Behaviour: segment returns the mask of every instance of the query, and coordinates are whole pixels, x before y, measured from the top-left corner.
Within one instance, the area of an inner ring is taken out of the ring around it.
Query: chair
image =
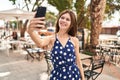
[[[45,54],[45,59],[47,63],[47,73],[50,75],[51,72],[53,67],[52,66],[51,60],[50,51],[46,51]]]
[[[102,73],[105,61],[104,59],[99,60],[101,59],[97,60],[91,59],[91,62],[88,68],[88,70],[87,68],[84,72],[84,74],[87,79],[88,80],[91,78],[93,79],[91,80],[94,80]]]
[[[26,48],[26,51],[29,53],[26,55],[26,59],[29,60],[29,57],[32,58],[32,62],[34,59],[38,59],[36,60],[40,61],[41,53],[44,53],[46,51],[41,49],[41,48]]]
[[[4,40],[0,42],[0,51],[2,51],[2,53],[6,53],[9,57],[9,50],[11,47],[8,42],[9,41]]]

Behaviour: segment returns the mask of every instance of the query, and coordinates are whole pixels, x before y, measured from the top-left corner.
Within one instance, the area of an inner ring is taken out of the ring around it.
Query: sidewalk
[[[0,73],[4,73],[5,72],[9,73],[9,74],[1,76],[0,75],[0,80],[40,80],[40,74],[47,71],[47,65],[45,59],[44,59],[40,61],[36,61],[38,60],[33,61],[33,62],[25,60],[25,55],[16,53],[10,53],[10,56],[5,55],[7,54],[2,54],[0,51]],[[120,71],[120,70],[115,70],[117,69],[112,66],[105,65],[105,67],[102,74],[95,80],[120,80],[120,78],[118,76],[120,76],[120,74],[117,74],[117,76],[114,74],[117,73],[114,71]],[[111,69],[115,69],[113,71],[113,73],[108,73],[112,71]],[[113,76],[110,75],[112,74]],[[118,69],[120,69],[119,67]]]

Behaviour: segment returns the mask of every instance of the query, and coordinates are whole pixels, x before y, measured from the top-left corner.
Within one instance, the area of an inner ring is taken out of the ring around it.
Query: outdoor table
[[[119,59],[120,55],[118,51],[120,51],[118,49],[120,46],[119,45],[115,45],[111,44],[112,45],[105,44],[104,45],[100,45],[104,50],[108,49],[110,50],[106,53],[108,54],[105,54],[105,50],[103,53],[108,56],[108,61],[106,62],[111,63],[112,61],[113,64],[117,64],[117,60],[119,60],[120,60],[120,59]]]
[[[40,54],[46,51],[46,50],[39,48],[29,48],[25,50],[29,53],[25,56],[27,56],[27,60],[29,60],[29,56],[28,58],[29,55],[33,60],[32,61],[35,59],[40,60]]]
[[[81,60],[89,59],[93,57],[92,56],[81,53],[80,54]]]
[[[25,48],[32,48],[36,47],[36,44],[32,41],[25,41],[27,42],[23,42],[25,43],[23,44]]]
[[[11,48],[12,50],[19,49],[19,44],[20,44],[19,40],[9,40],[9,42],[8,42],[11,46]]]
[[[92,56],[86,54],[80,53],[80,57],[82,61],[82,65],[84,70],[88,67],[88,64],[85,62],[83,61],[89,60],[89,63],[91,61],[92,57]]]

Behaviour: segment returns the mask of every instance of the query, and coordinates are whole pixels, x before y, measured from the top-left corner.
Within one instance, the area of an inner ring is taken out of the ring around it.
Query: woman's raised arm
[[[46,18],[42,17],[39,17],[41,18],[35,18],[31,19],[28,27],[28,30],[27,30],[31,38],[36,44],[38,47],[43,47],[49,44],[50,43],[50,39],[49,38],[51,37],[47,37],[43,39],[41,39],[39,34],[36,32],[45,27],[45,23],[44,19]]]

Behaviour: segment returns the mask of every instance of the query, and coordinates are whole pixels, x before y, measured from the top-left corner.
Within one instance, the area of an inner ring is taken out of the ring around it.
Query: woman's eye
[[[70,18],[67,18],[62,16],[61,19],[65,19],[66,21],[70,21]]]
[[[64,19],[64,17],[61,17],[61,19]]]
[[[70,21],[70,19],[68,18],[65,20]]]

